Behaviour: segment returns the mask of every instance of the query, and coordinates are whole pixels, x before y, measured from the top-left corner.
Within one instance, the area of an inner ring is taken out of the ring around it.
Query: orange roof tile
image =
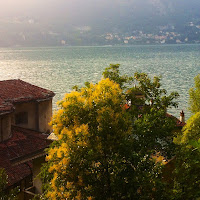
[[[10,80],[0,81],[0,113],[2,113],[10,111],[10,112],[14,109],[13,105],[14,103],[18,103],[32,101],[41,100],[51,98],[56,95],[52,92],[52,91],[38,87],[29,83],[23,81],[18,79],[19,80]]]
[[[41,150],[41,151],[48,146],[49,142],[47,139],[47,135],[42,134],[38,132],[18,127],[14,126],[12,126],[12,137],[9,139],[5,141],[0,143],[0,168],[4,168],[5,169],[8,176],[8,181],[9,185],[12,185],[20,181],[31,174],[32,162],[28,161],[28,162],[17,165],[12,165],[12,160],[18,158],[23,157],[32,154],[37,151]]]

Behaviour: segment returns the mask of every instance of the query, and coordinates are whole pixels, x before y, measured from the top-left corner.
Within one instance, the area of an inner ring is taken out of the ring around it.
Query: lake
[[[200,72],[200,45],[196,44],[197,45],[161,45],[127,46],[106,46],[84,47],[52,47],[30,48],[0,48],[0,80],[13,79],[20,79],[51,90],[56,93],[53,103],[54,110],[56,107],[56,101],[62,99],[65,93],[70,92],[72,87],[76,85],[82,86],[87,81],[94,82],[94,83],[101,79],[103,70],[111,64],[120,64],[120,71],[129,75],[133,75],[136,71],[148,73],[151,76],[162,76],[162,86],[169,92],[176,91],[180,94],[179,103],[179,108],[175,110],[170,110],[168,111],[178,117],[181,110],[184,110],[186,114],[186,118],[188,118],[190,114],[187,110],[188,106],[188,91],[194,84],[193,78]]]

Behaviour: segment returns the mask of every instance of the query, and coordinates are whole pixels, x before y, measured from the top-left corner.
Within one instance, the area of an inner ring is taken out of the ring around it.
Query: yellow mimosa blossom
[[[67,165],[69,161],[69,159],[65,158],[62,159],[63,165]]]
[[[74,199],[78,200],[82,200],[81,196],[81,192],[79,191],[78,190],[76,198]]]
[[[65,100],[62,104],[63,107],[66,108],[68,108],[66,107],[70,105],[70,102],[66,101]]]
[[[50,166],[48,170],[50,173],[55,169],[54,166]]]
[[[68,189],[72,188],[73,184],[72,182],[67,182],[66,188]]]
[[[120,105],[121,101],[122,91],[119,86],[119,85],[108,79],[103,79],[97,84],[90,84],[83,88],[77,91],[73,91],[65,95],[64,99],[57,104],[60,108],[53,116],[51,124],[53,127],[53,131],[58,139],[48,151],[48,156],[46,156],[46,160],[50,163],[48,170],[52,178],[49,185],[49,191],[46,196],[48,199],[75,199],[79,200],[84,199],[91,200],[95,197],[90,196],[88,192],[92,191],[92,186],[85,184],[83,176],[84,175],[88,176],[93,175],[104,165],[99,161],[95,160],[94,162],[87,163],[87,157],[93,155],[94,151],[87,150],[94,144],[95,151],[98,151],[100,156],[103,151],[103,147],[101,134],[103,133],[105,124],[111,127],[118,124],[118,118],[122,116],[116,112],[123,112]],[[87,166],[87,170],[83,171],[83,166]],[[86,193],[80,193],[86,190]],[[118,109],[114,110],[116,106]]]

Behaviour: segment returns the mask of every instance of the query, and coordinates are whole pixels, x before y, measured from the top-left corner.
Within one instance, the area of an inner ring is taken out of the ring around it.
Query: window
[[[19,112],[21,113],[17,113],[15,116],[15,123],[16,125],[23,124],[28,124],[28,113],[26,112]]]

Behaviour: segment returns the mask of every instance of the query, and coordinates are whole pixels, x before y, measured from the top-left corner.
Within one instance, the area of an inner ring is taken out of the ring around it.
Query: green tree
[[[144,73],[140,73],[136,72],[133,77],[129,77],[125,75],[120,76],[119,71],[119,65],[110,65],[103,74],[105,79],[108,77],[112,80],[119,84],[125,90],[123,90],[127,102],[131,102],[131,106],[127,111],[131,114],[133,129],[132,133],[138,140],[138,145],[141,150],[142,151],[150,155],[158,151],[170,157],[174,153],[175,147],[173,142],[173,138],[175,135],[175,119],[173,118],[167,117],[166,113],[168,108],[175,107],[179,106],[175,100],[180,96],[177,92],[173,92],[168,95],[166,90],[162,88],[160,82],[161,78],[156,76],[151,79],[148,75]]]
[[[195,79],[195,87],[190,90],[190,109],[194,114],[189,119],[183,129],[181,133],[174,140],[176,144],[178,144],[175,161],[175,169],[173,172],[173,188],[172,193],[174,199],[193,199],[195,200],[200,198],[200,140],[200,103],[199,105],[200,97],[200,76],[198,75]]]
[[[190,97],[189,102],[189,108],[192,113],[195,113],[200,111],[200,74],[196,76],[194,80],[195,81],[195,85],[194,87],[190,89],[189,93]]]
[[[0,200],[17,200],[18,198],[17,199],[17,194],[19,191],[19,189],[17,188],[13,189],[9,191],[4,191],[6,190],[7,182],[7,176],[4,169],[0,169]]]
[[[160,88],[160,79],[152,80],[147,75],[137,73],[135,77],[120,76],[119,71],[119,65],[111,65],[104,73],[105,78],[96,84],[87,83],[85,87],[79,89],[76,87],[74,91],[66,95],[64,99],[58,103],[60,108],[53,116],[52,124],[54,132],[58,138],[58,141],[53,142],[49,149],[47,158],[48,162],[43,168],[42,177],[43,179],[45,192],[42,198],[53,199],[159,199],[166,199],[165,186],[162,181],[162,167],[160,163],[156,164],[151,154],[158,152],[171,155],[172,145],[173,131],[175,127],[174,121],[166,116],[166,111],[167,107],[175,105],[174,100],[178,95],[173,95],[170,97],[165,95]],[[137,94],[133,94],[129,91],[138,91],[146,96],[138,99]],[[150,93],[155,99],[155,104],[149,105]],[[128,88],[127,83],[134,84],[136,86]],[[148,85],[152,86],[147,95],[146,92]],[[137,102],[141,103],[142,109],[138,108]],[[125,106],[128,101],[132,101],[130,106]],[[146,77],[142,80],[141,76]]]
[[[200,198],[200,142],[200,128],[199,130],[200,122],[200,112],[198,112],[190,118],[185,126],[183,130],[182,135],[179,135],[175,140],[175,142],[179,145],[177,149],[175,161],[175,168],[173,172],[173,191],[172,189],[173,198],[179,200],[184,199],[188,199],[195,200],[199,198]]]
[[[118,64],[110,64],[110,65],[107,69],[106,67],[104,73],[103,71],[103,76],[104,78],[108,78],[116,83],[120,85],[121,88],[123,88],[126,83],[131,83],[133,81],[133,77],[130,77],[126,75],[120,75],[120,73],[119,69],[120,65]]]

